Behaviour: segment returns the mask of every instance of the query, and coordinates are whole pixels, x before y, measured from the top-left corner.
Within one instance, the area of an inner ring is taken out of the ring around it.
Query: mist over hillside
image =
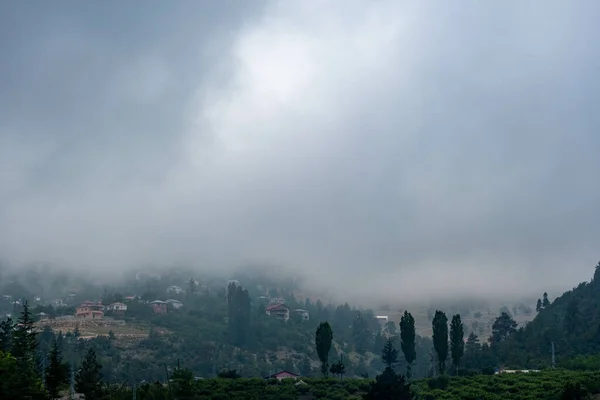
[[[451,298],[510,298],[563,289],[588,277],[586,266],[595,263],[600,240],[598,131],[600,115],[592,105],[600,103],[597,74],[600,47],[588,39],[595,36],[599,2],[583,1],[569,8],[561,1],[549,1],[536,8],[524,3],[469,2],[459,13],[452,3],[377,1],[336,1],[319,3],[278,1],[193,3],[145,2],[144,13],[133,3],[118,7],[102,2],[92,4],[7,2],[1,6],[0,25],[0,53],[0,259],[14,267],[45,261],[104,280],[141,266],[192,266],[200,271],[228,271],[250,264],[266,264],[303,276],[308,287],[341,300],[365,304]]]

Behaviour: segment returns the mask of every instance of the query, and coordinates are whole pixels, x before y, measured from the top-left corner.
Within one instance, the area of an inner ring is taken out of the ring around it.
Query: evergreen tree
[[[250,297],[248,291],[242,288],[242,286],[235,283],[230,283],[228,289],[227,295],[228,303],[228,326],[229,336],[231,343],[237,346],[242,346],[247,344],[251,313]]]
[[[471,332],[468,337],[465,347],[465,357],[464,355],[465,363],[465,367],[474,369],[479,367],[479,352],[481,351],[481,347],[478,336],[473,332]]]
[[[389,337],[386,342],[382,350],[382,361],[387,367],[389,369],[393,370],[393,366],[397,363],[398,354],[398,350],[394,347],[394,343],[395,337]]]
[[[15,325],[13,320],[9,317],[0,323],[0,351],[7,353],[11,351],[12,347],[13,334]]]
[[[345,366],[343,362],[343,356],[341,353],[340,357],[340,361],[331,365],[330,372],[335,375],[339,375],[340,379],[342,379],[345,372]]]
[[[536,312],[538,312],[538,313],[543,309],[542,300],[538,298],[536,305]]]
[[[574,298],[568,303],[564,321],[564,328],[568,335],[574,334],[576,330],[579,323],[579,303],[578,299]]]
[[[374,338],[373,346],[371,351],[374,353],[379,353],[385,344],[385,339],[381,332],[377,332]]]
[[[456,373],[458,376],[458,369],[460,361],[464,354],[464,329],[459,313],[453,316],[450,327],[450,337],[451,355],[453,363],[455,367]]]
[[[446,314],[440,310],[436,310],[432,323],[433,333],[433,344],[437,356],[438,368],[438,373],[442,375],[445,371],[445,365],[448,354],[448,326]]]
[[[328,322],[321,322],[318,327],[315,334],[315,341],[317,353],[318,357],[322,364],[321,371],[325,377],[327,377],[329,368],[328,362],[329,354],[331,348],[333,337],[331,327]]]
[[[37,346],[37,341],[33,318],[29,310],[29,306],[26,300],[23,305],[23,309],[17,321],[17,325],[13,335],[12,352],[11,350],[12,355],[18,359],[31,360],[32,362],[35,358],[35,353]]]
[[[406,383],[404,377],[396,374],[391,368],[387,367],[383,373],[377,376],[375,382],[370,383],[370,387],[367,393],[363,395],[363,399],[368,400],[388,400],[392,399],[397,400],[411,400],[413,397],[411,391],[410,384]]]
[[[367,321],[363,317],[362,313],[359,312],[354,320],[352,324],[352,331],[355,348],[356,352],[360,354],[364,354],[368,349],[369,346],[372,341],[372,334],[369,329]]]
[[[544,309],[550,305],[550,302],[548,298],[548,294],[545,292],[544,291],[542,303]]]
[[[101,367],[96,358],[96,351],[91,347],[86,354],[84,359],[75,377],[75,391],[84,395],[86,400],[94,400],[102,398],[102,382]]]
[[[57,339],[55,340],[49,354],[49,365],[45,372],[45,385],[52,399],[59,397],[59,390],[68,383],[68,375],[69,369],[67,364],[63,362],[61,353]]]
[[[506,339],[512,334],[516,331],[517,324],[507,313],[503,313],[498,317],[497,317],[492,326],[492,334],[489,340],[491,345],[496,345],[500,343]]]
[[[416,340],[415,322],[413,316],[406,310],[401,318],[400,325],[401,348],[407,363],[406,377],[410,379],[412,375],[412,363],[416,360],[415,338]]]

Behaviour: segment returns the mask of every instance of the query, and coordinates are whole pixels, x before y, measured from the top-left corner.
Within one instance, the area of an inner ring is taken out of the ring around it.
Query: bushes
[[[586,394],[599,392],[600,372],[581,372],[561,370],[550,370],[537,373],[526,373],[502,374],[490,376],[480,375],[469,377],[453,377],[447,378],[447,387],[443,390],[444,383],[441,378],[417,381],[413,384],[415,392],[419,394],[420,398],[457,400],[461,399],[502,400],[520,399],[524,400],[543,399],[559,399],[571,397],[563,397],[564,393],[570,395],[575,392],[579,397],[584,392]]]

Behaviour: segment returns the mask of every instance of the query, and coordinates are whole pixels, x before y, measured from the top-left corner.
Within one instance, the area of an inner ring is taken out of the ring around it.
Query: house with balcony
[[[80,319],[91,320],[99,320],[103,318],[104,314],[104,306],[98,302],[86,301],[80,304],[76,309],[75,317]]]

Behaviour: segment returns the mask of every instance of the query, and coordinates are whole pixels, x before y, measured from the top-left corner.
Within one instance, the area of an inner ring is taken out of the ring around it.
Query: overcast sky
[[[160,264],[186,263],[205,268],[224,268],[262,260],[323,278],[323,283],[359,297],[369,293],[417,298],[436,293],[479,295],[536,292],[551,287],[572,287],[591,276],[600,255],[600,11],[599,1],[388,1],[384,0],[234,1],[51,1],[3,1],[0,5],[0,258],[13,265],[34,261],[49,261],[82,269],[101,268],[104,272],[147,263]]]

